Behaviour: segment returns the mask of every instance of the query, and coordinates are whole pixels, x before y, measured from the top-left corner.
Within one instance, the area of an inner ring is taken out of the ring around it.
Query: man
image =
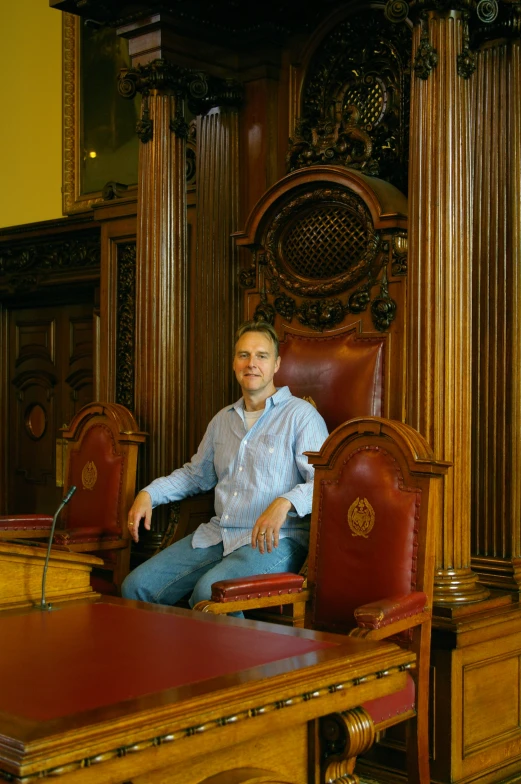
[[[324,421],[312,405],[291,395],[288,387],[276,389],[273,378],[280,366],[277,334],[271,325],[261,322],[247,322],[237,331],[233,367],[243,395],[238,402],[221,410],[211,421],[196,454],[191,461],[168,476],[155,480],[137,495],[128,515],[128,525],[136,543],[140,521],[149,531],[153,507],[215,488],[215,516],[192,534],[168,547],[129,574],[122,587],[123,597],[171,605],[190,592],[190,606],[211,597],[211,585],[218,580],[251,576],[255,574],[299,570],[307,554],[314,471],[303,452],[319,450],[328,434]]]

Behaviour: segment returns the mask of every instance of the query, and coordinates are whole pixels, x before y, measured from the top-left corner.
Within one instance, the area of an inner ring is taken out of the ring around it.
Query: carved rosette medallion
[[[353,536],[360,536],[364,538],[368,537],[375,524],[375,514],[374,509],[367,498],[362,498],[357,497],[355,501],[350,506],[347,517],[349,526]]]
[[[82,471],[82,476],[81,474],[83,489],[88,490],[92,490],[97,482],[98,475],[96,466],[93,461],[88,461],[85,465]]]

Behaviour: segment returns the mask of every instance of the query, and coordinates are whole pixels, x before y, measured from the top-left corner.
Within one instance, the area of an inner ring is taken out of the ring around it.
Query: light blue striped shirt
[[[224,556],[245,544],[250,544],[252,530],[258,518],[275,498],[283,497],[290,501],[295,510],[290,512],[280,531],[280,537],[291,537],[307,547],[309,538],[309,524],[312,502],[314,467],[308,463],[304,451],[318,451],[328,435],[324,420],[312,405],[292,395],[288,387],[283,387],[267,399],[263,414],[247,432],[244,420],[244,402],[242,398],[233,405],[222,409],[211,421],[196,453],[188,463],[168,476],[157,479],[144,488],[151,496],[153,507],[215,488],[215,516],[196,530],[192,543],[194,547],[204,547],[223,542]]]

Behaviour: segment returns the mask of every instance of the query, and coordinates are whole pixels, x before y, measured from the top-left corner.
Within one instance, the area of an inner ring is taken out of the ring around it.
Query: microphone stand
[[[45,593],[47,570],[57,519],[64,506],[69,502],[76,490],[76,486],[72,486],[58,508],[54,516],[49,539],[45,562],[42,579],[42,589],[40,605],[37,607],[42,610],[50,610],[53,606],[45,601]]]

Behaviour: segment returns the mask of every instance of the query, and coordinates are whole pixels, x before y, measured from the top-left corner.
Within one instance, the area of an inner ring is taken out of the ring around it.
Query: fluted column
[[[137,91],[142,92],[142,118],[137,128],[140,137],[136,258],[135,372],[134,393],[135,412],[141,428],[148,433],[146,447],[140,455],[140,486],[155,478],[169,473],[187,458],[187,320],[186,137],[187,127],[183,117],[183,91],[186,73],[165,61],[157,60],[148,65],[122,73],[119,88],[121,94],[129,98]],[[158,539],[166,524],[167,509],[158,509],[155,514],[154,529]]]
[[[411,124],[409,214],[410,253],[409,257],[407,421],[427,438],[438,459],[451,461],[453,465],[443,481],[443,514],[436,555],[435,602],[443,604],[459,604],[481,600],[488,595],[470,568],[471,442],[471,316],[472,312],[471,269],[471,89],[469,80],[458,73],[458,56],[463,50],[465,25],[461,12],[424,12],[421,25],[415,26],[413,44],[415,70],[411,90]]]
[[[476,385],[473,400],[475,451],[473,478],[473,513],[472,562],[475,568],[491,586],[519,589],[521,585],[521,412],[521,276],[521,215],[519,197],[521,185],[521,49],[519,41],[503,40],[479,52],[476,76],[475,132],[474,261],[475,277],[474,354]]]
[[[234,399],[236,393],[232,368],[233,335],[239,321],[239,303],[237,277],[238,268],[237,251],[230,235],[239,228],[239,177],[238,110],[233,107],[216,107],[206,115],[197,117],[196,180],[197,192],[196,254],[192,282],[196,293],[193,341],[197,344],[197,371],[194,375],[193,388],[194,413],[190,425],[190,450],[195,449],[211,417],[219,410]]]

